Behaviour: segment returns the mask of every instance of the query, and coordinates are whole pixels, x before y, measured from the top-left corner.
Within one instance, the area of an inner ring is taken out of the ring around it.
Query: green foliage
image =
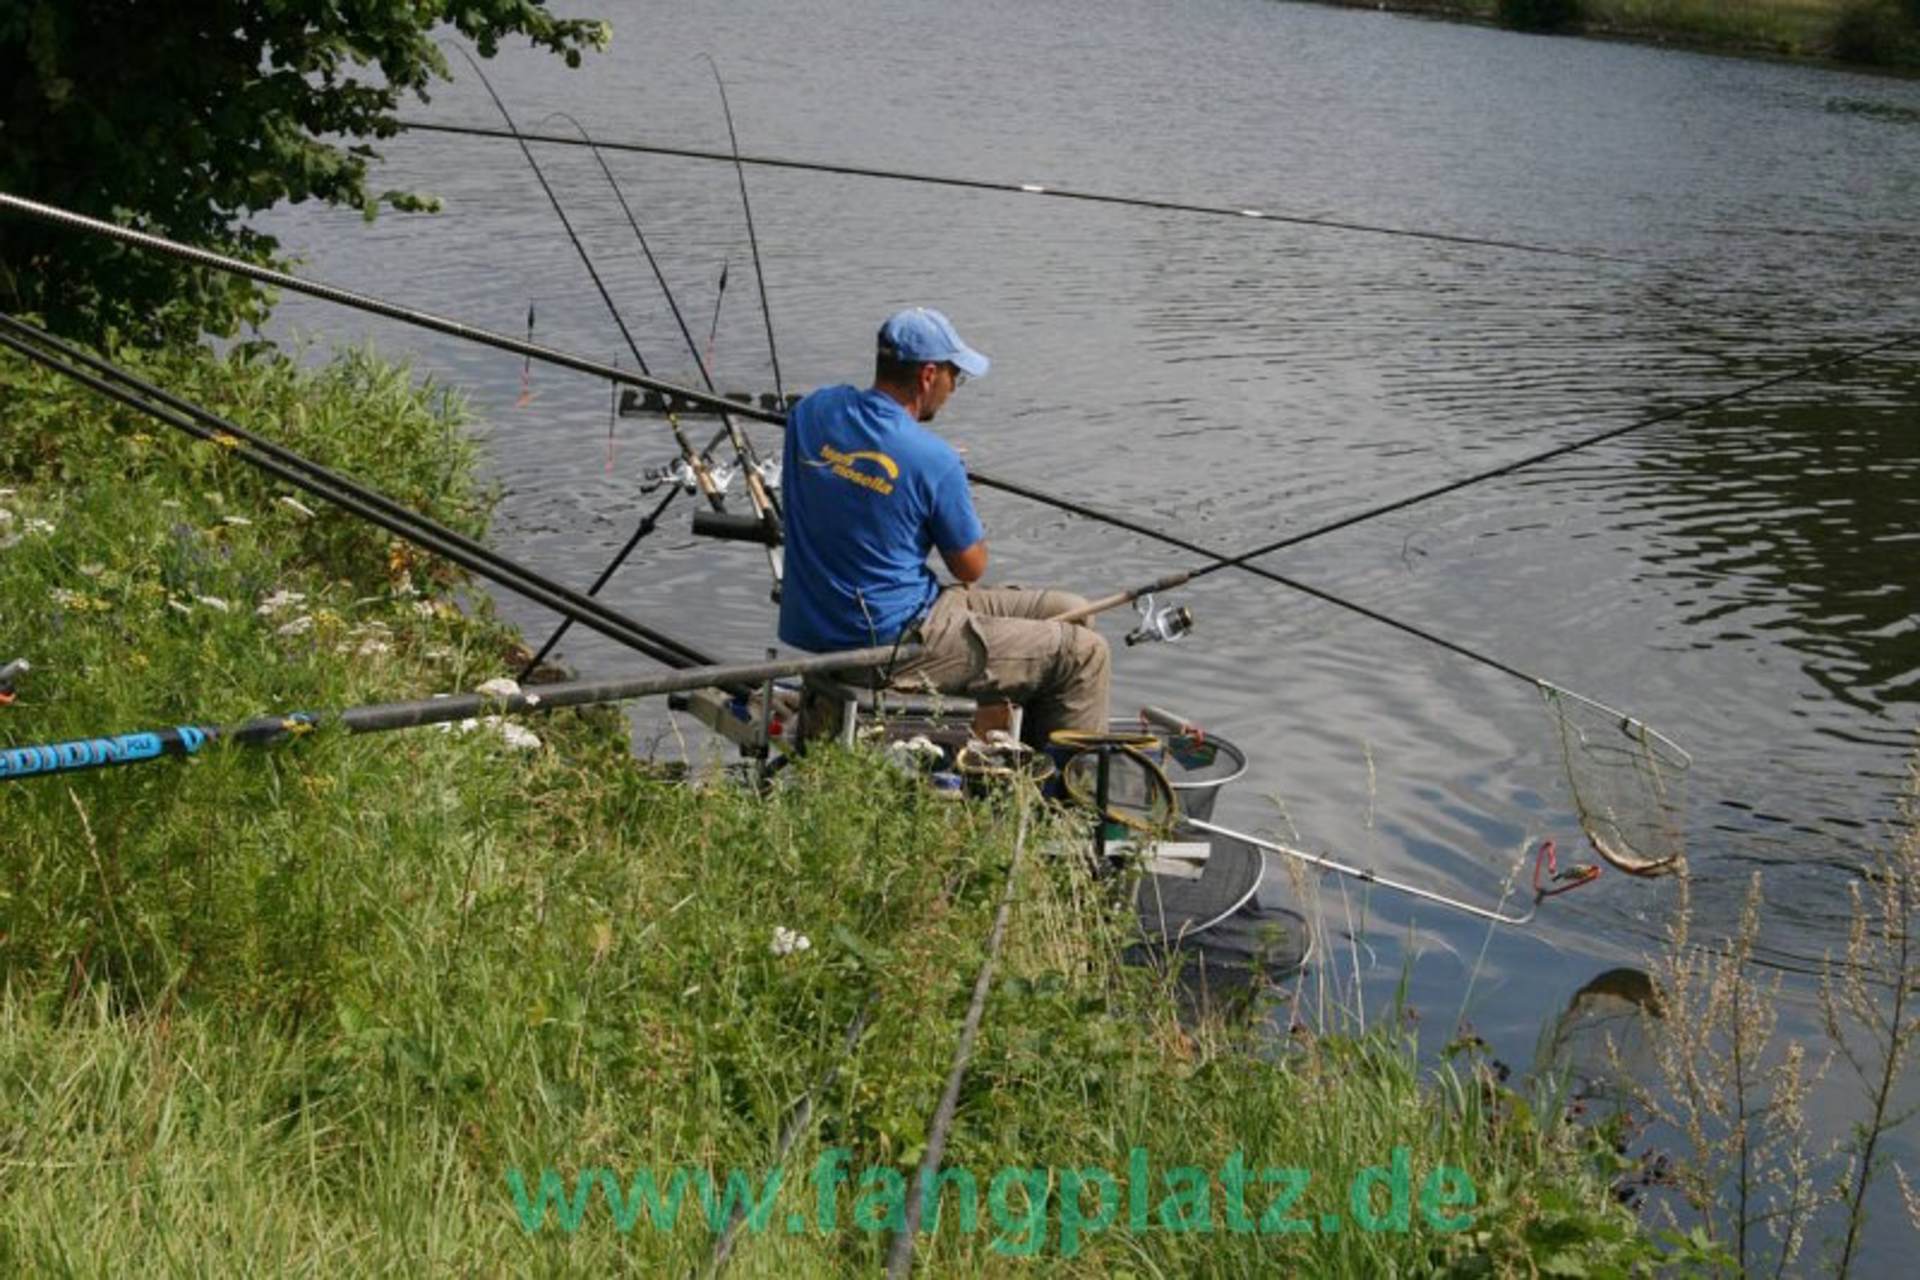
[[[217,3],[165,5],[136,0],[16,0],[0,7],[0,189],[263,263],[273,258],[274,238],[242,225],[246,216],[285,200],[317,199],[374,213],[379,206],[420,207],[419,199],[403,192],[367,190],[368,144],[324,141],[390,137],[396,107],[407,93],[425,101],[432,81],[450,77],[435,31],[458,32],[488,57],[509,36],[521,36],[577,65],[584,48],[604,46],[608,28],[597,20],[556,18],[537,0],[224,0]],[[10,216],[0,219],[0,300],[11,310],[38,310],[57,331],[93,336],[115,329],[138,341],[231,332],[262,317],[270,299],[250,283]]]
[[[1920,0],[1847,0],[1835,19],[1832,38],[1834,56],[1840,60],[1879,66],[1920,65]]]
[[[1562,31],[1576,24],[1581,18],[1581,0],[1496,0],[1496,16],[1501,25],[1515,30],[1544,33]]]
[[[270,1273],[689,1274],[713,1247],[704,1224],[621,1230],[600,1198],[574,1230],[523,1228],[506,1172],[610,1170],[767,1170],[796,1099],[818,1090],[770,1230],[740,1239],[736,1273],[829,1276],[878,1271],[886,1236],[853,1228],[856,1188],[839,1189],[839,1230],[784,1230],[788,1212],[815,1213],[809,1169],[836,1146],[854,1170],[909,1173],[922,1151],[1012,853],[1014,824],[1002,807],[944,802],[872,757],[821,750],[786,772],[770,796],[725,783],[670,785],[632,757],[617,714],[528,717],[543,745],[514,752],[492,733],[321,734],[269,751],[213,746],[192,759],[0,785],[0,1235],[0,1272],[221,1272],[237,1254]],[[1388,1034],[1277,1039],[1269,1025],[1177,1018],[1172,975],[1119,962],[1133,920],[1127,886],[1044,850],[1069,837],[1043,825],[1029,847],[1006,948],[945,1161],[980,1173],[1034,1169],[1056,1208],[1030,1243],[1051,1269],[1086,1275],[1523,1274],[1585,1260],[1592,1275],[1624,1274],[1657,1248],[1609,1193],[1612,1155],[1543,1092],[1518,1093],[1473,1061],[1429,1071],[1410,1043]],[[511,669],[503,628],[448,604],[449,579],[324,509],[308,517],[218,446],[176,438],[10,357],[0,361],[0,597],[9,650],[35,663],[0,725],[4,745],[465,688]],[[187,353],[141,357],[144,373],[476,532],[486,510],[450,403],[361,355],[308,374],[288,362]],[[1443,1164],[1467,1171],[1480,1195],[1471,1228],[1275,1235],[1232,1231],[1216,1193],[1209,1232],[1113,1228],[1067,1241],[1049,1175],[1098,1165],[1124,1176],[1136,1146],[1156,1168],[1285,1165],[1311,1170],[1310,1213],[1346,1209],[1351,1179],[1402,1149],[1417,1179]],[[977,1232],[949,1212],[919,1246],[929,1274],[1004,1274],[1014,1263],[983,1202]],[[776,926],[807,934],[809,950],[775,954]]]

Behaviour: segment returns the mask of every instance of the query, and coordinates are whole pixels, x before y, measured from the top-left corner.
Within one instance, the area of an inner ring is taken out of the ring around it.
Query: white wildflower
[[[300,516],[307,519],[315,518],[315,512],[291,496],[281,495],[276,500],[279,504],[286,507]]]
[[[199,595],[195,597],[197,602],[217,612],[225,613],[230,612],[230,607],[227,601],[222,598],[214,596]]]
[[[415,615],[425,619],[432,619],[435,615],[435,607],[428,601],[413,601],[412,606]]]
[[[442,732],[457,732],[464,735],[485,727],[497,734],[507,746],[520,750],[539,750],[543,744],[537,735],[517,724],[498,716],[487,716],[482,718],[470,718],[453,723],[443,722],[439,726]]]
[[[184,615],[190,615],[193,611],[193,606],[174,597],[168,597],[167,606],[171,609]]]
[[[252,522],[250,519],[236,515],[227,515],[222,518],[222,522],[230,526],[245,527],[251,526]]]
[[[50,535],[55,532],[55,525],[49,521],[37,518],[28,518],[24,524],[24,529],[27,534]]]
[[[805,935],[782,926],[775,926],[769,950],[776,956],[782,957],[810,950],[811,942]]]
[[[381,640],[369,638],[361,642],[355,651],[356,656],[365,657],[377,656],[391,652],[391,645]]]
[[[56,587],[51,590],[50,594],[55,603],[65,608],[74,608],[83,604],[87,598],[84,594],[65,588]]]
[[[105,571],[105,566],[97,562],[88,562],[78,566],[78,571],[84,576],[91,578],[99,578]]]
[[[182,503],[174,499],[164,499],[159,504],[162,508],[178,510],[182,507]]]
[[[302,615],[276,628],[275,634],[279,636],[290,637],[301,635],[310,631],[315,623],[312,615]]]
[[[255,611],[258,616],[266,617],[304,603],[307,597],[302,593],[283,590],[278,590],[263,599]]]
[[[542,743],[536,734],[513,722],[499,717],[488,717],[506,745],[517,750],[528,751],[541,749]]]

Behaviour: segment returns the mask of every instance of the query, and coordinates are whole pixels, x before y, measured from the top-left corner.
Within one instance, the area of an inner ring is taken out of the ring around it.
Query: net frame
[[[1612,866],[1626,874],[1650,878],[1681,872],[1685,867],[1686,781],[1693,759],[1679,744],[1633,715],[1546,681],[1536,683],[1557,727],[1563,768],[1580,825],[1593,849]]]

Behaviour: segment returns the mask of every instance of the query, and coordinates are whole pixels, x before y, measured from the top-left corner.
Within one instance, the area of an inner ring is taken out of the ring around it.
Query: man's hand
[[[941,555],[948,569],[956,581],[965,584],[977,583],[984,575],[988,562],[987,544],[984,539],[967,548],[955,552],[942,551]]]

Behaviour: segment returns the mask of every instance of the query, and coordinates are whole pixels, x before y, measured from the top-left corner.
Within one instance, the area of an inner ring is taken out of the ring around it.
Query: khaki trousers
[[[1024,707],[1023,738],[1034,746],[1044,746],[1050,733],[1059,728],[1103,732],[1107,729],[1111,659],[1108,644],[1088,623],[1062,624],[1048,619],[1087,603],[1082,597],[1067,592],[1013,587],[982,588],[951,586],[944,589],[919,627],[906,636],[924,646],[920,655],[895,667],[891,685],[897,688],[919,688],[986,701],[1011,701]]]

